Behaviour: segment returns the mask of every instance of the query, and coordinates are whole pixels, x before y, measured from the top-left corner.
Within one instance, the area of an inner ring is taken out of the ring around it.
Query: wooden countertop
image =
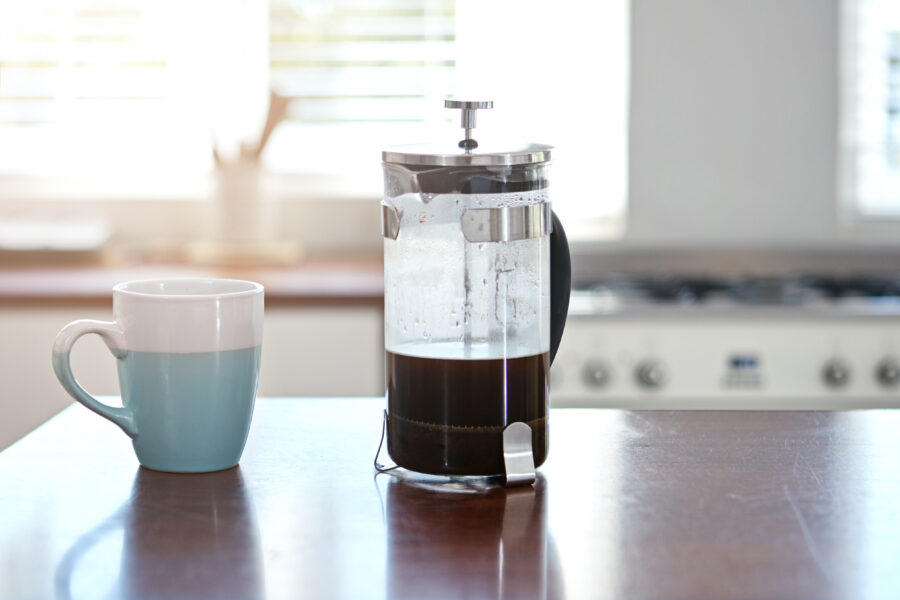
[[[74,405],[0,455],[0,598],[165,597],[455,598],[896,598],[900,592],[900,411],[834,412],[650,412],[556,409],[551,412],[551,453],[535,488],[470,493],[439,491],[387,475],[374,476],[372,461],[381,430],[382,399],[260,399],[241,466],[207,475],[172,475],[139,468],[126,435],[82,407]]]
[[[62,267],[35,266],[31,267],[0,267],[0,305],[23,305],[73,303],[111,303],[111,288],[117,283],[128,280],[173,277],[216,277],[248,279],[260,282],[266,287],[266,305],[308,303],[326,304],[343,303],[381,303],[383,299],[383,259],[379,254],[343,257],[311,258],[291,267],[208,267],[179,264],[144,264],[81,265]]]

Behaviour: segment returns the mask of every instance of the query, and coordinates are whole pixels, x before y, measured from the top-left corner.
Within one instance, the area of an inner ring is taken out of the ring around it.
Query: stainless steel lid
[[[385,163],[419,166],[504,166],[525,165],[550,162],[552,146],[543,144],[526,144],[519,147],[505,148],[480,147],[477,141],[471,137],[476,123],[475,117],[477,109],[488,109],[493,107],[493,101],[461,101],[447,99],[445,103],[445,108],[461,109],[461,126],[465,131],[465,138],[454,146],[447,144],[414,144],[391,147],[383,151],[382,158]]]
[[[409,144],[411,145],[395,146],[382,152],[383,162],[396,164],[434,166],[503,166],[531,164],[549,162],[552,146],[541,144],[529,144],[514,150],[495,151],[489,148],[464,151],[458,148],[427,144]]]

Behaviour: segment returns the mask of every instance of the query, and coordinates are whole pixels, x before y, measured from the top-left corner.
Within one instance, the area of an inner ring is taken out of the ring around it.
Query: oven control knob
[[[666,378],[666,373],[664,368],[660,362],[653,360],[647,360],[638,364],[635,370],[635,378],[639,386],[649,389],[653,389],[661,387],[664,383]]]
[[[837,359],[832,359],[825,364],[822,371],[822,377],[826,385],[833,388],[840,388],[846,386],[850,378],[850,368],[843,360]]]
[[[885,358],[876,366],[876,377],[879,383],[885,387],[892,387],[897,386],[900,381],[900,364],[895,360],[891,358]]]
[[[583,374],[584,380],[589,387],[600,388],[605,387],[611,379],[611,371],[609,367],[605,362],[597,360],[591,360],[586,363],[583,370]]]

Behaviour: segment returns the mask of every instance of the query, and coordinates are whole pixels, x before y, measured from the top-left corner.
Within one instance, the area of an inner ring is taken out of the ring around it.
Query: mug
[[[249,431],[258,382],[264,310],[264,287],[256,282],[199,278],[134,281],[117,284],[113,289],[113,322],[78,320],[66,325],[57,335],[53,349],[53,368],[61,384],[77,401],[119,426],[132,440],[139,463],[151,469],[175,472],[207,472],[231,468],[239,462]],[[100,403],[77,383],[70,368],[70,352],[75,341],[86,333],[98,333],[116,358],[123,406],[115,407]]]

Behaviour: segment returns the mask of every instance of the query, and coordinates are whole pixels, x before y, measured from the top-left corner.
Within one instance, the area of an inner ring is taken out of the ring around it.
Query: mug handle
[[[88,393],[84,389],[76,380],[72,372],[70,362],[70,352],[76,340],[83,335],[90,333],[96,333],[102,338],[113,355],[118,359],[124,358],[126,354],[124,334],[117,323],[92,320],[76,320],[63,327],[56,336],[53,348],[52,362],[54,371],[61,384],[72,397],[94,412],[118,425],[130,438],[137,437],[137,429],[132,411],[124,407],[113,407],[102,403]]]

